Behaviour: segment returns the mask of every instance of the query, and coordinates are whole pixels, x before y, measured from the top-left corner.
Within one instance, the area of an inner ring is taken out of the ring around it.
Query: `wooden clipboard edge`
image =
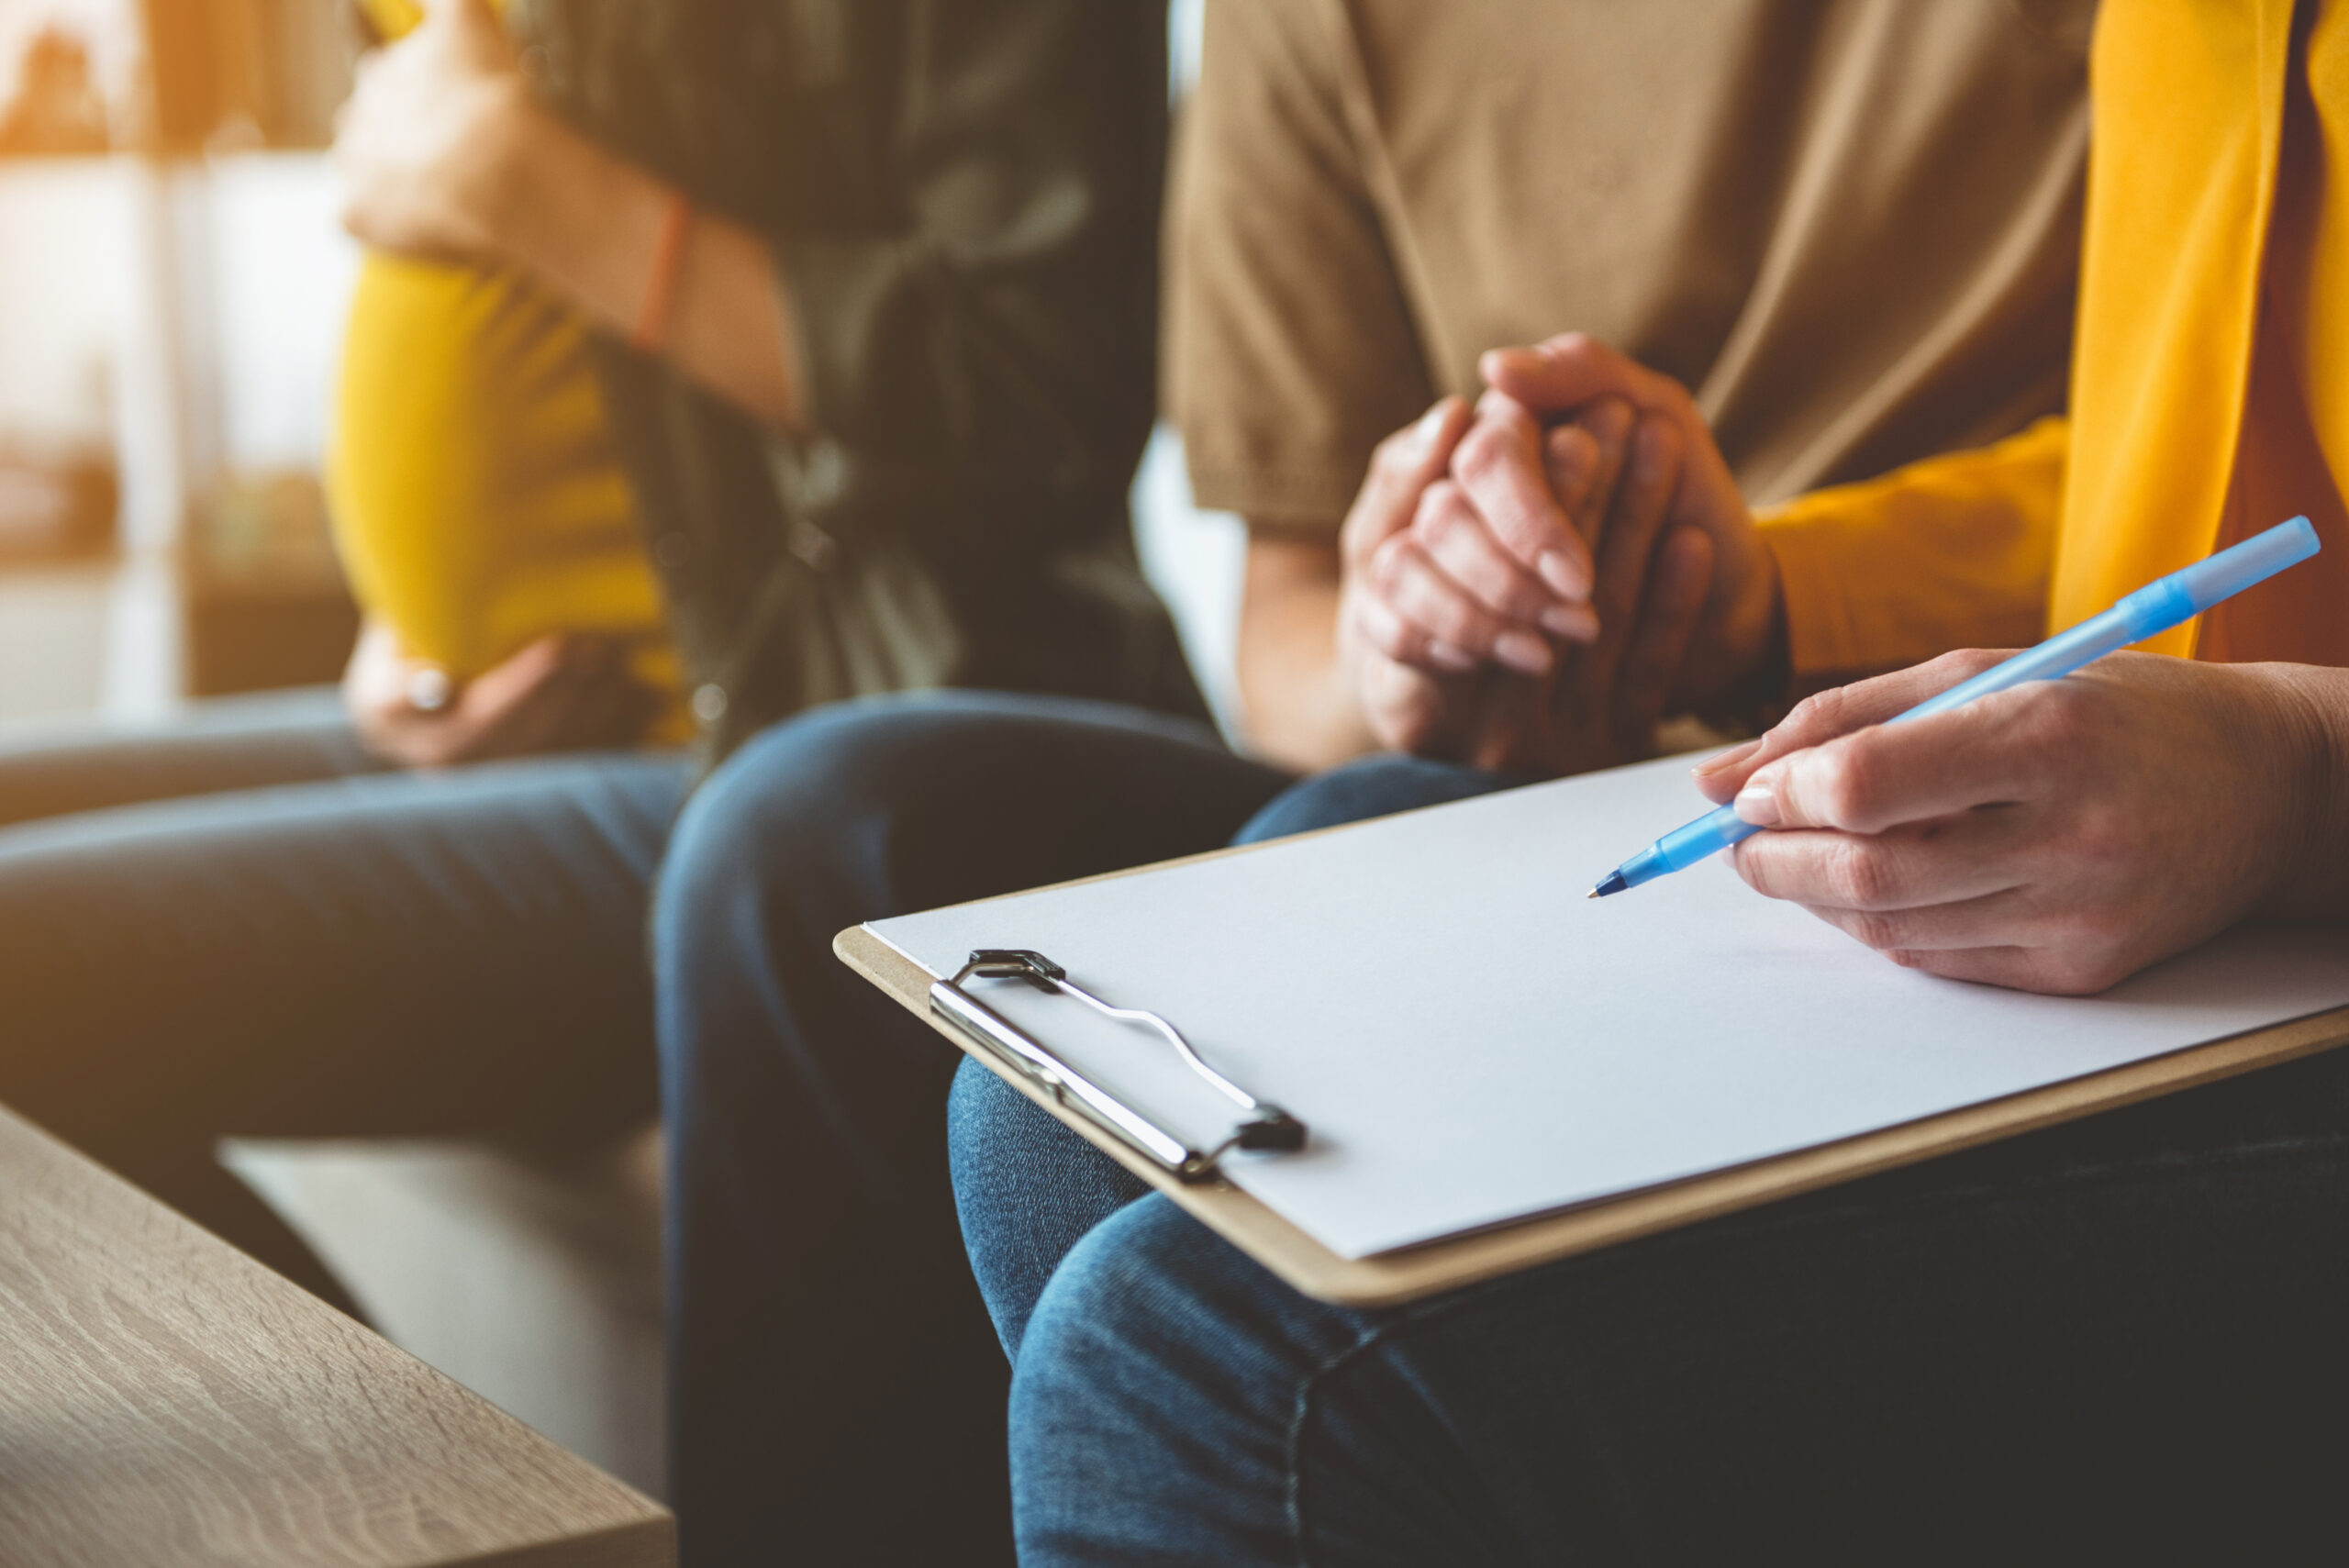
[[[838,935],[835,954],[1019,1092],[1052,1114],[1300,1293],[1334,1305],[1368,1307],[1399,1305],[1420,1297],[2219,1080],[2349,1043],[2349,1006],[1854,1138],[1467,1236],[1360,1260],[1341,1259],[1255,1198],[1224,1181],[1185,1184],[1063,1110],[1041,1087],[975,1051],[930,1009],[929,990],[935,976],[867,929],[858,926]]]
[[[863,926],[840,933],[833,946],[837,957],[942,1034],[1008,1084],[1089,1139],[1098,1148],[1295,1287],[1307,1294],[1349,1306],[1383,1304],[1352,1296],[1324,1295],[1327,1290],[1344,1287],[1357,1265],[1343,1261],[1260,1201],[1221,1180],[1186,1184],[1115,1140],[1098,1135],[1082,1119],[1064,1110],[1042,1086],[971,1048],[964,1037],[930,1011],[928,994],[936,976]]]

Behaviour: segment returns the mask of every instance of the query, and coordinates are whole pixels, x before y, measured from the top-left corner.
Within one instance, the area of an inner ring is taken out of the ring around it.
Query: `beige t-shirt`
[[[1201,85],[1187,108],[1171,209],[1167,377],[1200,503],[1275,528],[1334,530],[1378,441],[1445,393],[1475,394],[1479,353],[1578,328],[1688,384],[1748,495],[1758,505],[2009,433],[2063,406],[2087,140],[2085,0],[1208,0]]]

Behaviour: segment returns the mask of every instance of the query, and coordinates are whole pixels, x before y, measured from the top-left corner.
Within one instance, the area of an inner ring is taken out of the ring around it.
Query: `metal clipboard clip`
[[[1068,981],[1064,969],[1034,951],[976,950],[952,978],[934,982],[929,992],[932,1009],[993,1059],[1047,1088],[1056,1100],[1183,1182],[1198,1182],[1212,1176],[1221,1157],[1233,1149],[1293,1152],[1306,1147],[1307,1126],[1281,1108],[1259,1101],[1207,1063],[1179,1031],[1157,1013],[1115,1006]],[[1112,1095],[963,987],[973,977],[1020,980],[1041,991],[1068,995],[1112,1020],[1143,1025],[1160,1033],[1191,1069],[1244,1113],[1224,1141],[1204,1151],[1190,1147]]]

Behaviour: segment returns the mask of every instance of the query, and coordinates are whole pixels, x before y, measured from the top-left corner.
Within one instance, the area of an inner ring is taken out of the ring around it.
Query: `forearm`
[[[673,190],[646,172],[602,150],[551,114],[518,99],[489,132],[484,154],[500,172],[483,187],[494,195],[483,217],[494,254],[539,278],[607,328],[625,337],[638,331],[656,270]],[[795,427],[800,407],[789,318],[767,245],[755,232],[715,215],[696,211],[685,240],[660,350],[679,371],[773,428]]]
[[[1255,754],[1277,765],[1306,773],[1321,771],[1377,750],[1366,719],[1341,671],[1336,633],[1341,590],[1334,548],[1259,537],[1250,542],[1238,651],[1238,673],[1247,737]]]

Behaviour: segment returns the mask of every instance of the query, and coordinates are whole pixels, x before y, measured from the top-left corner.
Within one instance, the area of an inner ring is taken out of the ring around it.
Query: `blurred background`
[[[339,228],[328,144],[358,46],[344,0],[0,0],[0,718],[92,711],[135,718],[183,698],[333,680],[357,625],[329,546],[318,480],[333,372],[358,254]],[[1213,697],[1225,700],[1240,545],[1236,527],[1191,523],[1177,453],[1162,436],[1139,487],[1145,558],[1174,604]],[[1177,0],[1177,77],[1196,42],[1196,4]]]
[[[336,226],[327,148],[334,109],[347,90],[355,41],[338,0],[0,0],[0,717],[96,710],[131,717],[183,697],[328,679],[339,671],[356,623],[328,545],[317,481],[336,346],[357,257]]]
[[[0,724],[88,713],[135,720],[195,696],[333,681],[347,658],[358,621],[329,545],[319,477],[358,250],[341,232],[328,141],[357,51],[345,0],[0,0]],[[651,1143],[640,1140],[576,1165],[521,1160],[502,1150],[440,1143],[238,1144],[229,1162],[307,1238],[392,1339],[625,1479],[660,1492],[660,1333]],[[1144,562],[1172,603],[1209,697],[1228,717],[1243,539],[1237,519],[1195,513],[1175,439],[1162,429],[1136,482],[1137,519]],[[1170,5],[1175,95],[1195,71],[1200,19],[1197,0]]]

